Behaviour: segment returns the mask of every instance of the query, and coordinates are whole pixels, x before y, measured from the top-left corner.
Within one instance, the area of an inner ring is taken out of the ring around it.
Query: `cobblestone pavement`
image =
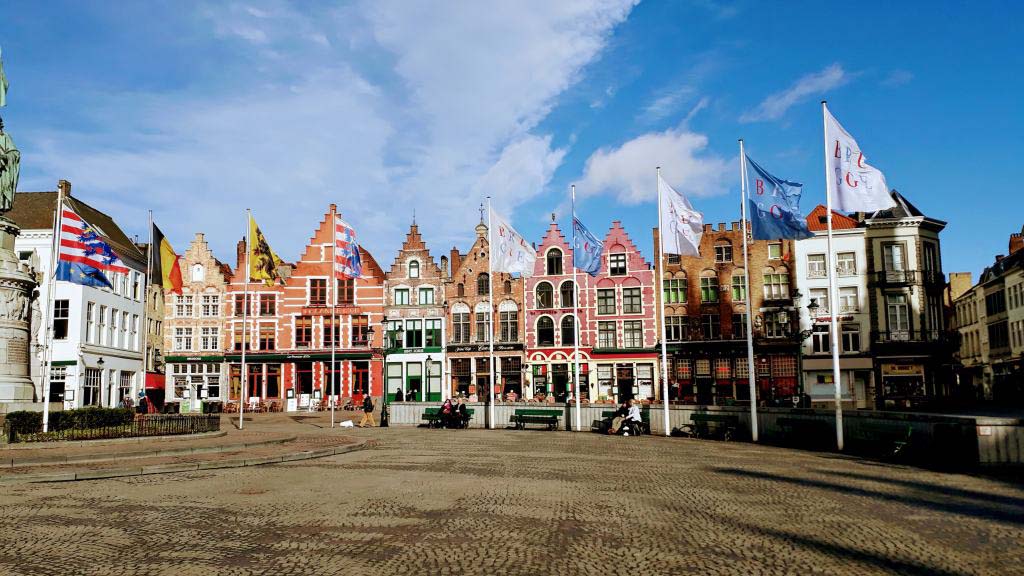
[[[921,574],[1024,574],[1024,486],[966,475],[939,473],[836,456],[744,444],[661,438],[629,438],[537,431],[393,429],[345,430],[342,434],[380,440],[377,448],[329,458],[257,467],[42,485],[18,485],[0,488],[0,574],[488,574]]]

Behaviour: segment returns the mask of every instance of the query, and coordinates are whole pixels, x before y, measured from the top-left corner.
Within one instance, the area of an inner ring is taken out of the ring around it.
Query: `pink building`
[[[581,272],[576,273],[580,288],[579,312],[581,331],[580,348],[581,380],[586,389],[584,396],[592,401],[619,401],[631,397],[654,399],[656,395],[658,343],[655,315],[655,272],[617,220],[605,236],[601,270],[595,278]],[[526,323],[527,352],[534,392],[546,391],[562,401],[572,389],[571,378],[573,361],[572,268],[572,247],[553,222],[538,250],[538,261],[535,276],[527,281]]]

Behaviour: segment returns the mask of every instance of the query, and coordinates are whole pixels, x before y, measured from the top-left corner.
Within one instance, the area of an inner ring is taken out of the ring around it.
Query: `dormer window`
[[[547,252],[546,261],[546,275],[561,275],[563,272],[562,253],[559,249],[555,248]]]
[[[411,260],[408,265],[408,274],[409,278],[420,278],[420,263],[416,260]]]

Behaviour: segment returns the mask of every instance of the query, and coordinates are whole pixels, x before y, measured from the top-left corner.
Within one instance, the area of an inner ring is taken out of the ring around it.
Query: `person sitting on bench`
[[[461,428],[467,425],[470,418],[465,402],[464,398],[459,398],[458,403],[454,406],[455,412],[454,422],[456,427]]]
[[[622,403],[613,415],[611,423],[608,429],[608,434],[616,434],[621,426],[624,419],[625,419],[629,412],[630,401],[627,400]]]
[[[439,410],[440,420],[440,427],[451,428],[455,419],[455,411],[450,399],[446,399],[441,406]]]
[[[633,399],[628,402],[630,406],[626,417],[626,421],[635,425],[635,429],[639,429],[642,424],[642,418],[638,400]],[[628,432],[626,432],[627,436]]]

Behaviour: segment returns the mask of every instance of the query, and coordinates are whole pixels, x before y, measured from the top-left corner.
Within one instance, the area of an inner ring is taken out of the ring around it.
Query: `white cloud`
[[[627,17],[634,0],[580,0],[523,4],[368,2],[306,15],[287,3],[270,1],[205,8],[200,17],[221,41],[237,40],[231,47],[237,57],[224,72],[228,86],[191,87],[183,92],[96,94],[92,98],[108,105],[91,108],[85,122],[105,128],[81,134],[64,128],[37,136],[32,156],[45,173],[69,178],[98,207],[109,211],[132,232],[143,233],[147,207],[181,251],[194,233],[202,230],[221,259],[232,260],[245,206],[253,208],[268,239],[285,259],[295,259],[330,202],[337,202],[379,261],[388,261],[415,209],[424,235],[437,251],[472,234],[478,203],[488,192],[509,216],[524,202],[543,192],[566,152],[536,128],[559,98],[601,52],[613,27]]]
[[[692,87],[684,86],[683,87],[666,90],[661,93],[645,107],[640,114],[638,119],[643,122],[650,123],[655,123],[677,112],[682,105],[690,98],[694,95],[695,91]]]
[[[577,192],[579,196],[612,195],[625,205],[655,200],[657,196],[655,167],[661,166],[663,177],[681,193],[696,196],[711,196],[727,192],[727,179],[732,173],[735,162],[707,152],[707,136],[683,129],[644,134],[615,148],[602,148],[593,153],[587,160],[582,178],[577,184]]]
[[[911,82],[914,78],[914,74],[906,70],[899,69],[891,71],[882,81],[881,84],[886,87],[897,87],[905,85]]]
[[[746,112],[738,120],[746,123],[760,121],[775,120],[782,117],[789,108],[810,96],[823,94],[849,82],[852,77],[838,64],[833,64],[818,72],[803,76],[787,89],[773,94],[764,99],[754,110]]]

